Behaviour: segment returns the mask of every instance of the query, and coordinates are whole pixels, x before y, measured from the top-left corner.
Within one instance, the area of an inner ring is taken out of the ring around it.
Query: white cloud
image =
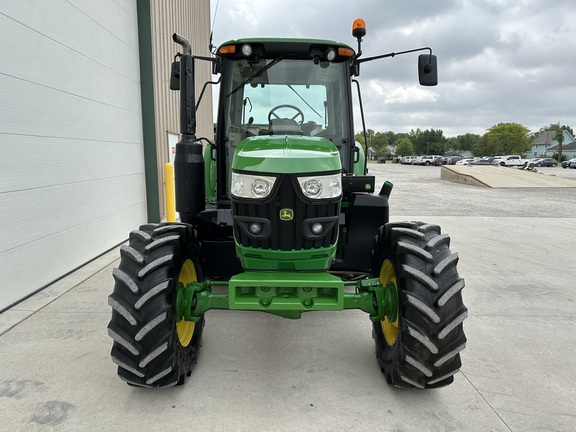
[[[237,22],[242,23],[247,26],[258,26],[259,21],[255,14],[253,13],[253,9],[245,2],[235,2],[231,8],[227,10],[229,16],[233,22]]]
[[[410,54],[363,64],[360,80],[368,128],[376,130],[406,131],[413,127],[443,129],[447,136],[468,132],[483,133],[491,126],[500,122],[515,121],[535,130],[551,122],[558,122],[576,127],[576,116],[571,106],[576,97],[576,81],[573,77],[576,69],[576,10],[573,0],[369,0],[330,0],[253,1],[221,0],[214,33],[216,42],[243,37],[303,37],[332,39],[347,43],[356,49],[356,42],[351,35],[351,24],[355,18],[363,17],[367,25],[367,33],[363,43],[363,53],[367,56],[430,45],[438,57],[439,85],[431,89],[417,86],[416,55]],[[356,128],[361,122],[356,114]],[[213,11],[217,0],[212,0]]]
[[[381,98],[382,103],[387,104],[405,104],[421,102],[432,102],[438,100],[438,94],[430,90],[426,90],[420,87],[403,85],[399,86],[390,83],[374,80],[370,80],[368,83],[368,92]]]

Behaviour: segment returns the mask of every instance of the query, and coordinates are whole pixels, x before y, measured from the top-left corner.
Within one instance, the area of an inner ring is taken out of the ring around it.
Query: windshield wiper
[[[286,57],[286,54],[276,58],[268,64],[254,74],[249,77],[230,92],[225,96],[228,97],[235,93],[246,85],[269,69],[277,63],[282,60]]]
[[[288,85],[288,86],[303,102],[315,113],[321,118],[323,117],[306,101],[291,85]]]

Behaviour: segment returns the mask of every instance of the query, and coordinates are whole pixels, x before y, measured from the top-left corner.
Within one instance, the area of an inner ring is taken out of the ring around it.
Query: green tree
[[[460,149],[459,148],[459,146],[457,137],[447,137],[445,143],[446,151],[451,151]]]
[[[474,147],[480,139],[480,135],[469,133],[464,134],[456,136],[458,145],[457,150],[468,151],[473,151]]]
[[[388,140],[388,143],[393,143],[398,139],[398,135],[400,135],[392,131],[387,131],[382,133],[386,136]]]
[[[396,133],[395,135],[394,133],[394,138],[389,142],[394,142],[394,143],[399,140],[403,138],[407,138],[410,139],[410,135],[407,133]]]
[[[503,153],[499,149],[496,141],[494,140],[490,141],[485,133],[484,137],[483,135],[474,146],[472,150],[474,155],[483,156],[495,156]]]
[[[554,140],[558,142],[558,157],[557,159],[561,164],[562,160],[562,149],[564,138],[564,133],[563,126],[561,126],[558,122],[557,124],[553,124],[549,125],[549,129],[547,130],[551,130],[555,132]]]
[[[417,154],[438,154],[442,155],[445,153],[446,143],[446,139],[443,135],[443,131],[439,129],[421,130],[419,127],[418,129],[410,131],[409,136],[414,146],[414,149]]]
[[[522,125],[517,123],[500,123],[491,127],[485,135],[487,142],[486,147],[491,150],[492,154],[522,154],[529,150],[530,137],[530,133],[529,129]]]
[[[414,153],[414,147],[411,141],[407,137],[403,137],[394,142],[394,144],[396,148],[395,155],[398,156],[404,156],[413,155]]]
[[[387,148],[389,143],[388,142],[388,138],[387,134],[377,132],[372,138],[370,142],[370,146],[374,148],[375,155],[379,157],[381,156],[385,156],[388,150]]]

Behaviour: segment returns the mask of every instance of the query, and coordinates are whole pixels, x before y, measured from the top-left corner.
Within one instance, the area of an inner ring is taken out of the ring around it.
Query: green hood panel
[[[332,142],[324,138],[288,135],[277,135],[275,136],[266,136],[250,137],[240,142],[236,150],[232,165],[233,170],[281,174],[337,171],[341,170],[341,164],[339,152]]]

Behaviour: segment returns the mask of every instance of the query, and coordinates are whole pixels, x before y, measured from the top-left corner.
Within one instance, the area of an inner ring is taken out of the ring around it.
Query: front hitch
[[[202,314],[212,309],[245,310],[260,311],[298,320],[303,312],[314,311],[340,311],[348,309],[359,309],[369,314],[372,321],[382,321],[385,317],[392,321],[396,321],[398,308],[397,287],[391,282],[384,286],[378,278],[365,279],[358,281],[343,281],[339,278],[328,273],[284,273],[280,272],[260,273],[245,272],[232,277],[229,282],[217,282],[213,281],[193,282],[186,285],[178,283],[175,308],[178,320],[197,322]],[[216,285],[221,292],[213,292]]]

